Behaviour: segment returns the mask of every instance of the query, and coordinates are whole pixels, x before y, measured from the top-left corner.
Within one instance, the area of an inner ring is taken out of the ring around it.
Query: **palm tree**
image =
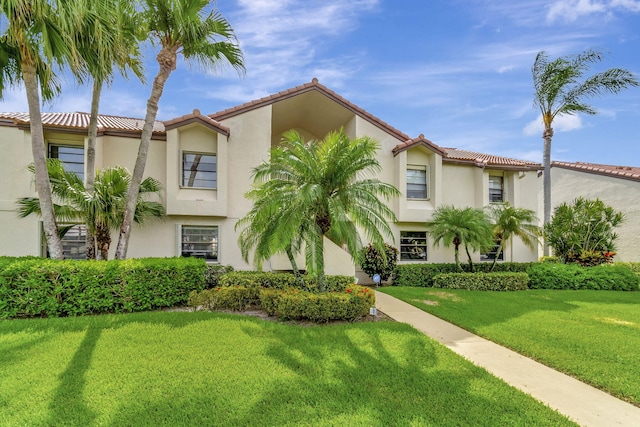
[[[186,60],[191,60],[202,66],[214,69],[226,63],[240,72],[244,71],[242,53],[236,42],[233,30],[224,17],[215,10],[205,14],[205,9],[211,1],[207,0],[146,0],[142,15],[144,24],[152,42],[160,46],[160,51],[156,57],[159,67],[158,73],[153,81],[151,93],[147,102],[147,110],[137,157],[127,198],[125,213],[121,227],[116,252],[116,259],[126,258],[135,204],[145,168],[150,141],[158,108],[158,103],[166,82],[172,72],[176,69],[178,54],[182,54]]]
[[[64,222],[83,222],[87,224],[87,228],[96,237],[99,259],[107,260],[111,241],[110,230],[116,230],[120,226],[124,212],[127,190],[131,181],[131,176],[125,168],[117,166],[96,172],[94,189],[93,193],[88,192],[82,180],[73,172],[66,171],[63,164],[58,159],[47,159],[47,167],[51,181],[53,195],[61,204],[54,204],[54,211],[57,219]],[[165,211],[163,205],[159,202],[147,200],[147,198],[159,195],[162,188],[160,183],[152,178],[146,178],[141,184],[139,197],[134,218],[135,223],[142,224],[153,218],[164,218]],[[27,198],[18,199],[18,215],[22,218],[32,214],[41,215],[40,203],[37,198]],[[30,164],[29,169],[32,173],[36,170]]]
[[[468,207],[463,209],[448,205],[437,207],[433,214],[432,220],[426,223],[427,229],[436,246],[442,243],[445,247],[454,246],[454,250],[455,262],[458,269],[462,270],[459,258],[459,249],[460,245],[464,245],[468,258],[471,269],[473,269],[469,247],[475,250],[480,250],[493,245],[493,236],[490,222],[485,212],[481,209]]]
[[[26,90],[29,113],[32,149],[35,167],[36,189],[40,199],[43,226],[51,258],[62,259],[63,254],[54,213],[49,179],[47,171],[40,103],[40,93],[44,99],[51,99],[59,90],[52,67],[56,63],[61,66],[65,64],[76,70],[80,68],[66,31],[66,25],[58,11],[59,7],[71,7],[70,2],[56,2],[55,7],[48,0],[0,0],[0,11],[6,18],[9,24],[1,39],[6,48],[5,53],[12,52],[14,64],[10,70],[19,73],[10,80],[23,82]],[[6,74],[7,70],[3,70],[2,74]]]
[[[379,172],[381,167],[375,156],[380,145],[369,137],[350,139],[343,130],[331,132],[323,139],[307,142],[296,132],[292,130],[285,133],[281,145],[271,149],[270,160],[256,167],[253,172],[255,187],[245,195],[254,202],[253,208],[247,216],[239,221],[238,226],[249,224],[240,235],[240,246],[246,255],[250,247],[255,247],[254,260],[264,260],[278,252],[288,252],[291,260],[291,254],[300,251],[304,243],[306,268],[310,275],[317,277],[320,292],[325,290],[324,257],[324,237],[339,245],[345,246],[354,260],[361,245],[358,229],[362,230],[368,239],[378,247],[384,248],[384,236],[394,239],[387,220],[395,221],[395,215],[380,198],[387,200],[400,194],[396,188],[375,178],[363,178],[363,175]]]
[[[525,245],[533,250],[538,242],[540,234],[540,230],[536,224],[537,218],[533,210],[522,208],[515,208],[507,202],[493,204],[489,206],[490,216],[494,224],[493,232],[498,242],[498,249],[495,255],[490,271],[493,271],[498,258],[505,248],[506,242],[514,236],[519,237]]]
[[[110,84],[113,78],[114,66],[118,68],[122,75],[126,77],[128,67],[139,79],[144,80],[140,58],[139,43],[136,37],[136,15],[132,2],[119,0],[108,0],[100,2],[89,0],[80,12],[74,15],[78,29],[74,34],[75,44],[93,82],[92,87],[92,96],[87,145],[86,166],[86,190],[90,195],[93,191],[95,175],[95,150],[98,122],[98,112],[102,88],[105,83]],[[95,258],[95,239],[91,232],[89,226],[86,237],[87,242],[86,249],[87,259]],[[85,75],[80,75],[79,80],[83,80]]]
[[[549,223],[551,216],[551,143],[554,131],[552,127],[553,121],[558,115],[583,113],[592,115],[597,113],[593,107],[586,103],[587,99],[607,93],[617,93],[630,86],[638,86],[639,82],[631,72],[618,68],[614,68],[583,78],[590,65],[602,61],[602,53],[592,50],[588,50],[579,54],[558,58],[552,61],[544,51],[538,52],[532,70],[535,93],[534,104],[540,109],[544,126],[543,174],[544,224]],[[549,247],[545,243],[544,252],[545,256],[549,254]]]

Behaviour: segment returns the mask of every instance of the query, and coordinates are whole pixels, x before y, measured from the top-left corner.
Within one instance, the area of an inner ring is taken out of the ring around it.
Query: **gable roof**
[[[640,181],[640,167],[630,166],[609,165],[581,162],[577,162],[573,163],[569,162],[553,161],[551,164],[552,167],[557,167],[565,169],[574,170],[582,172],[595,174],[636,181]]]
[[[410,140],[409,136],[349,101],[325,86],[319,83],[317,78],[313,78],[311,82],[268,96],[217,112],[209,115],[210,118],[219,121],[253,110],[311,91],[317,91],[345,108],[362,117],[369,122],[393,136],[402,141]]]
[[[199,123],[215,131],[223,134],[228,137],[230,134],[230,130],[228,127],[224,126],[215,120],[205,115],[201,114],[200,110],[194,109],[192,113],[175,118],[164,122],[164,129],[169,130],[192,123]]]

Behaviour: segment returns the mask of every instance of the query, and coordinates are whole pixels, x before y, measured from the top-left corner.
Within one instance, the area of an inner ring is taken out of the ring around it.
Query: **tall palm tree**
[[[2,36],[3,43],[14,56],[15,66],[11,70],[19,72],[19,76],[15,76],[14,80],[23,82],[26,90],[29,113],[32,150],[35,168],[36,182],[36,189],[40,201],[44,231],[51,258],[63,259],[62,245],[59,237],[55,218],[47,168],[40,105],[40,94],[45,99],[52,98],[59,90],[53,70],[54,65],[69,65],[74,69],[81,68],[68,37],[67,24],[62,20],[58,10],[63,7],[73,8],[76,2],[70,2],[39,0],[0,0],[0,11],[10,24]]]
[[[584,76],[590,65],[601,61],[603,56],[600,52],[593,50],[587,50],[579,54],[561,57],[551,61],[543,50],[537,54],[532,70],[535,93],[534,103],[541,113],[544,126],[543,173],[544,225],[550,222],[551,214],[551,145],[553,134],[553,120],[559,115],[584,113],[592,115],[598,112],[590,105],[585,100],[607,93],[617,93],[630,86],[638,86],[639,82],[631,72],[618,68],[613,68],[588,77]],[[545,244],[544,251],[545,255],[549,255],[549,247]]]
[[[468,249],[480,250],[493,245],[493,236],[490,222],[485,212],[481,209],[468,207],[463,209],[455,207],[451,205],[445,205],[437,208],[433,214],[432,220],[426,223],[427,229],[436,246],[442,243],[445,247],[454,246],[454,257],[457,268],[462,271],[459,258],[459,246],[463,245],[467,254],[470,266],[472,267],[471,255]]]
[[[47,167],[51,181],[53,196],[60,204],[54,204],[54,211],[57,219],[64,222],[83,222],[96,238],[98,250],[98,258],[107,260],[111,241],[111,230],[116,230],[120,226],[124,212],[127,190],[131,181],[130,173],[124,168],[118,166],[101,170],[96,173],[94,191],[90,193],[86,190],[85,184],[75,173],[66,171],[63,164],[58,159],[47,159]],[[134,218],[135,223],[142,224],[153,218],[164,218],[165,210],[161,203],[146,199],[160,195],[162,187],[160,183],[152,178],[146,178],[141,185]],[[18,215],[22,218],[32,214],[41,215],[40,203],[37,198],[27,198],[18,199]],[[31,164],[29,169],[32,173],[36,170]]]
[[[235,40],[233,29],[224,17],[218,11],[211,11],[207,14],[205,10],[209,4],[210,0],[146,0],[142,13],[143,21],[152,43],[160,45],[160,51],[156,57],[159,67],[158,73],[153,81],[151,93],[147,102],[147,109],[138,153],[128,194],[124,217],[121,227],[116,252],[116,259],[126,258],[135,204],[145,168],[150,141],[158,108],[158,103],[166,82],[172,72],[176,69],[178,55],[182,54],[184,58],[202,66],[214,69],[225,64],[230,65],[239,72],[244,72],[242,53]]]
[[[538,241],[540,234],[540,230],[536,224],[537,218],[533,210],[522,208],[516,208],[506,202],[489,205],[490,216],[494,224],[493,231],[495,237],[498,242],[498,249],[495,255],[490,271],[494,269],[498,258],[505,248],[506,242],[514,236],[518,237],[529,249],[534,249]]]
[[[254,202],[254,207],[247,216],[239,221],[239,225],[249,224],[240,235],[240,247],[246,252],[251,246],[255,246],[255,259],[263,260],[278,252],[299,252],[304,242],[306,269],[311,275],[317,277],[320,291],[325,291],[324,254],[324,237],[339,245],[343,245],[354,259],[361,245],[358,229],[362,230],[368,239],[378,247],[384,247],[384,237],[394,239],[387,221],[395,221],[395,215],[380,198],[387,200],[400,194],[396,188],[375,178],[364,178],[367,174],[372,175],[380,171],[381,167],[375,156],[379,146],[377,142],[367,137],[351,139],[342,130],[329,133],[321,140],[307,142],[296,132],[292,130],[285,133],[281,145],[271,149],[270,159],[253,170],[255,188],[245,195]]]
[[[101,1],[85,0],[83,9],[70,18],[75,20],[78,29],[74,34],[74,41],[79,51],[79,55],[86,65],[86,69],[92,81],[92,96],[86,155],[86,190],[90,195],[93,191],[95,175],[95,148],[97,136],[99,102],[103,86],[112,82],[115,66],[125,78],[129,69],[140,79],[144,81],[137,34],[136,12],[131,1],[123,0],[105,0]],[[91,233],[89,226],[86,237],[86,253],[88,260],[95,257],[95,238]],[[81,74],[79,80],[83,80],[85,75]]]

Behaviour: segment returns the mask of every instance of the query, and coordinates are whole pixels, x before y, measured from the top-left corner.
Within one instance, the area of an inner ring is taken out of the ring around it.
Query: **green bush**
[[[615,263],[615,265],[622,265],[626,266],[632,270],[635,273],[639,275],[640,275],[640,262],[622,262],[618,263]]]
[[[528,283],[529,279],[527,273],[514,273],[502,272],[482,273],[484,272],[468,273],[445,273],[434,276],[434,287],[440,288],[459,289],[494,291],[505,291],[524,290],[528,289]]]
[[[393,286],[433,287],[433,278],[438,274],[451,273],[459,273],[460,271],[454,263],[439,264],[435,263],[422,263],[418,264],[403,264],[396,266],[393,279]],[[523,263],[501,262],[496,264],[493,272],[526,272],[529,266],[536,263]],[[476,263],[474,266],[475,271],[487,273],[491,267],[491,263]],[[463,272],[468,272],[469,266],[465,264],[463,266]]]
[[[636,291],[640,289],[640,277],[631,270],[628,266],[619,264],[611,265],[606,264],[592,267],[585,267],[575,264],[538,264],[532,266],[528,269],[529,279],[529,288],[534,289],[579,289]]]
[[[371,244],[369,244],[361,249],[358,255],[359,263],[363,271],[372,278],[375,274],[379,274],[381,278],[381,281],[387,281],[392,275],[396,266],[398,257],[398,249],[390,245],[385,243],[385,258],[383,255],[376,247]]]
[[[219,286],[219,281],[220,277],[224,275],[234,271],[234,268],[231,266],[220,265],[214,264],[207,264],[205,272],[205,283],[207,289],[214,288]]]
[[[91,261],[60,261],[44,259],[28,259],[11,262],[0,271],[0,318],[47,316],[72,316],[86,314],[129,311],[140,311],[186,303],[190,291],[204,289],[205,261],[198,259],[149,259],[116,260],[103,262]]]
[[[335,320],[346,320],[353,321],[369,313],[369,308],[375,305],[375,295],[373,291],[366,287],[355,285],[350,285],[342,292],[332,292],[316,293],[293,288],[283,290],[271,289],[262,289],[260,293],[261,306],[266,310],[269,315],[276,316],[282,319],[301,320],[308,320],[319,323]]]
[[[289,273],[257,272],[253,271],[236,271],[220,276],[219,287],[237,286],[279,289],[296,288],[313,292],[317,292],[318,288],[317,281],[307,276],[302,276],[302,283],[299,282],[293,274]],[[347,286],[354,283],[354,277],[350,276],[339,276],[326,276],[326,287],[327,291],[344,291]]]

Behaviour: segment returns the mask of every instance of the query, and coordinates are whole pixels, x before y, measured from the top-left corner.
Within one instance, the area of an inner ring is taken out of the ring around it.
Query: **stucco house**
[[[438,146],[421,135],[413,139],[314,80],[308,83],[210,115],[195,110],[190,114],[163,122],[156,121],[145,174],[161,181],[164,187],[163,199],[168,217],[163,221],[133,230],[128,255],[134,257],[202,256],[213,262],[232,265],[237,269],[252,269],[242,260],[234,227],[238,219],[245,215],[251,207],[243,195],[251,186],[251,169],[269,158],[269,149],[279,141],[283,132],[294,128],[308,139],[323,137],[327,132],[341,128],[351,137],[369,136],[380,142],[379,161],[383,168],[378,178],[399,188],[403,195],[389,202],[399,221],[391,225],[395,239],[392,244],[400,249],[400,262],[453,262],[452,248],[434,247],[423,226],[437,206],[444,205],[483,207],[491,202],[508,201],[513,205],[538,211],[538,174],[541,164]],[[41,222],[36,216],[18,220],[15,210],[17,198],[35,195],[27,165],[32,161],[28,113],[0,113],[0,145],[4,154],[0,160],[0,255],[39,255],[43,253]],[[84,158],[89,114],[83,113],[45,113],[43,117],[47,152],[78,173],[84,173]],[[102,115],[99,121],[96,160],[96,168],[120,165],[132,170],[136,156],[143,120]],[[356,267],[341,248],[329,245],[326,256],[327,273],[354,274]],[[77,226],[65,238],[65,248],[69,257],[81,257],[84,250],[83,226]],[[538,254],[517,240],[505,251],[504,260],[530,261],[538,259]],[[273,270],[290,269],[287,259],[275,257],[264,268]],[[478,262],[482,255],[477,253],[473,255]]]
[[[598,198],[615,209],[624,213],[626,221],[615,230],[619,236],[615,261],[640,262],[640,167],[608,165],[578,162],[574,163],[555,161],[551,164],[552,204],[553,208],[565,202],[570,203],[578,197],[593,199]]]

